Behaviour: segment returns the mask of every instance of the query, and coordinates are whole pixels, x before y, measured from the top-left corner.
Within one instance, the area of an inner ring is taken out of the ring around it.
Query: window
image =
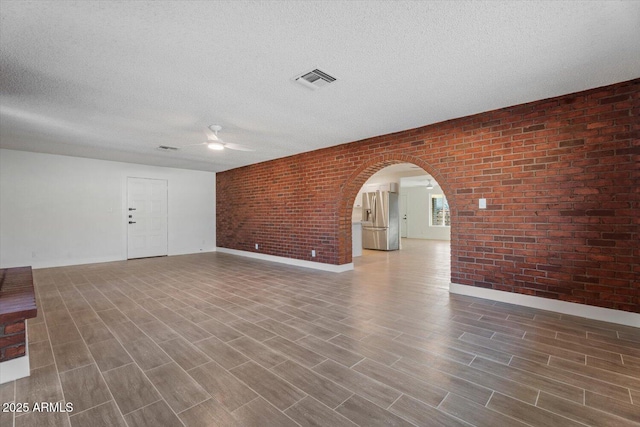
[[[447,200],[445,196],[441,194],[432,194],[431,197],[431,226],[450,226],[450,213],[449,206]]]

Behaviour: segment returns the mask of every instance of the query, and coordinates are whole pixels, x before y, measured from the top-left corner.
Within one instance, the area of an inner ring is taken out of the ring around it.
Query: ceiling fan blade
[[[224,143],[225,148],[232,149],[230,150],[245,151],[255,151],[255,150],[238,144],[230,143]]]
[[[210,142],[208,141],[205,142],[195,143],[192,144],[182,145],[176,148],[182,149],[180,148],[183,148],[195,146],[204,145]]]

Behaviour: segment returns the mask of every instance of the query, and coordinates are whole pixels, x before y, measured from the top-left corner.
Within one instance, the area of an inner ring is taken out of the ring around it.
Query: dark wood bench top
[[[18,320],[32,318],[37,316],[37,311],[32,272],[31,267],[15,267],[17,268],[0,269],[0,323],[8,323]]]

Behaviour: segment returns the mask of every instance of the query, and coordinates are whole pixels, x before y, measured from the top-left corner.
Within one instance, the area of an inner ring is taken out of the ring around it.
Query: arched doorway
[[[451,235],[452,245],[455,234],[455,221],[453,220],[455,211],[455,198],[448,183],[436,168],[419,157],[403,154],[385,154],[374,158],[370,159],[351,174],[342,187],[339,213],[340,217],[339,228],[339,254],[340,264],[352,263],[352,224],[353,202],[362,187],[369,178],[377,172],[389,166],[404,163],[410,163],[421,168],[435,179],[439,184],[448,201],[451,214]]]

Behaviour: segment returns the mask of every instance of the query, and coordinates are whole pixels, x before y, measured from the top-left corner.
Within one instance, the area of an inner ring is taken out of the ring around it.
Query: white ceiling
[[[313,1],[279,2],[253,1],[2,1],[0,29],[1,62],[0,147],[5,148],[212,171],[218,171],[504,107],[640,77],[640,1],[533,2],[495,1],[453,2]],[[178,146],[203,142],[206,125],[222,124],[221,139],[253,148],[253,152],[228,151],[216,152],[197,146],[170,153],[156,150],[157,145]],[[294,76],[317,67],[339,80],[314,92],[291,81]]]

